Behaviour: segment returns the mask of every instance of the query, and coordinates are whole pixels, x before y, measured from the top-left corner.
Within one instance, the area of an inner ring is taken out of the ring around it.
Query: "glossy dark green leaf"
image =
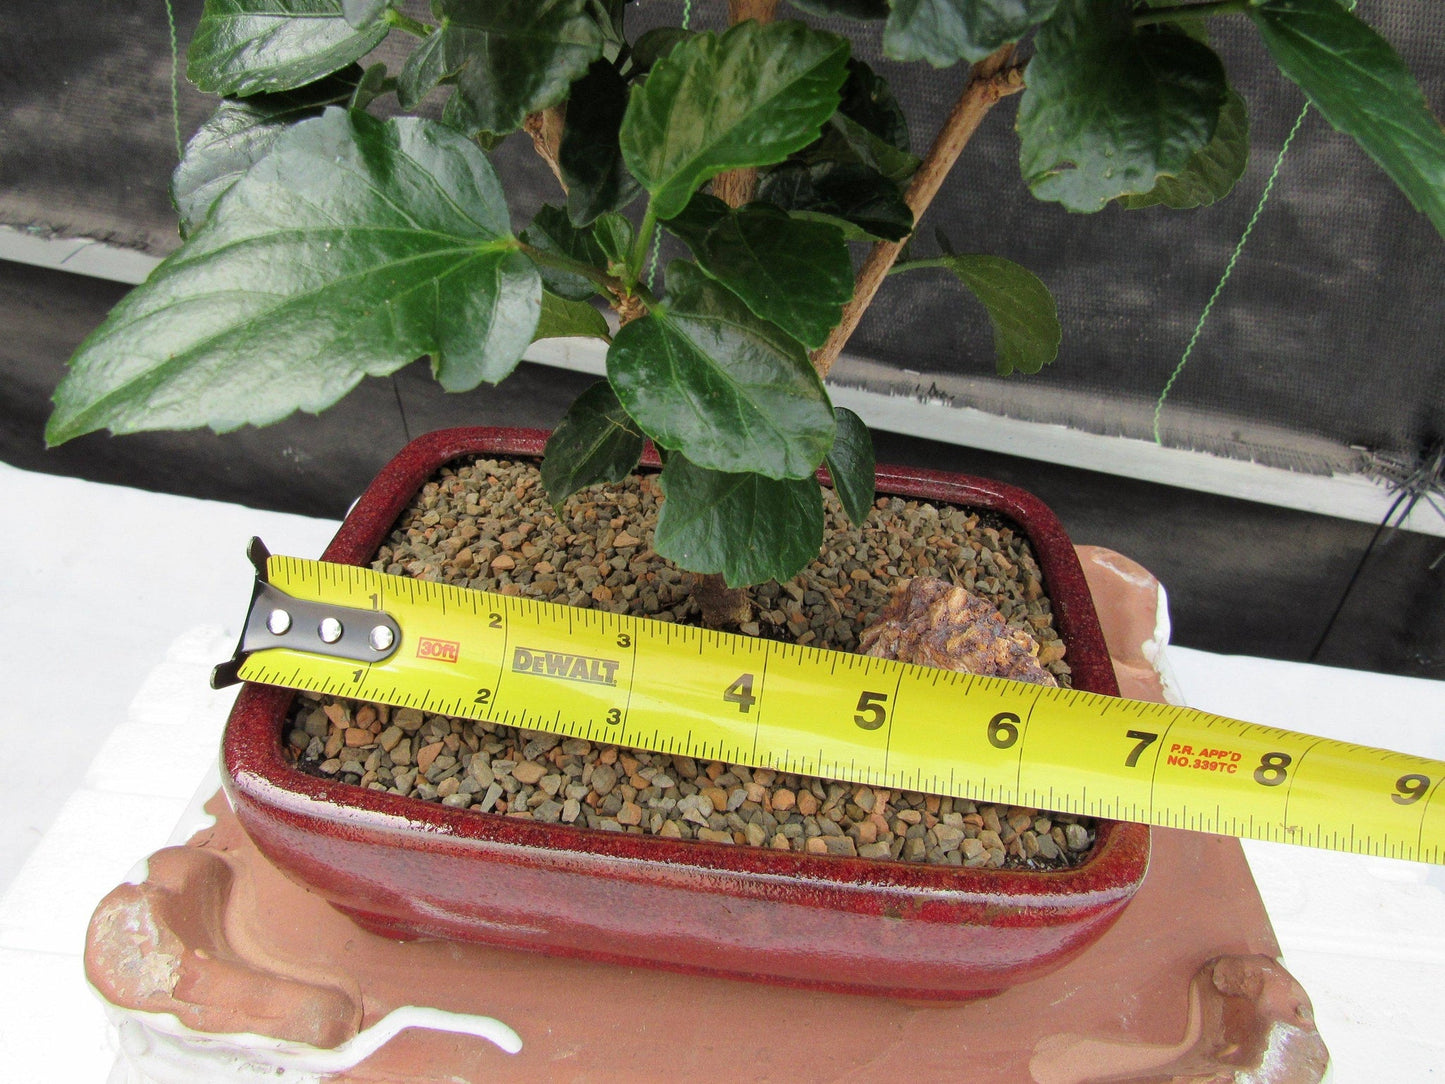
[[[602,31],[605,39],[610,45],[619,46],[625,44],[625,18],[627,5],[634,0],[589,0],[593,15]],[[609,55],[615,55],[615,51],[609,51]]]
[[[822,162],[851,163],[866,166],[881,174],[903,192],[921,162],[917,157],[881,139],[847,116],[839,113],[829,119],[819,140],[794,157],[807,165]]]
[[[625,411],[607,381],[603,380],[592,385],[574,401],[547,441],[541,468],[541,479],[549,501],[557,510],[572,493],[596,484],[614,484],[624,481],[639,462],[644,446],[643,434]]]
[[[532,341],[554,338],[585,337],[606,339],[609,334],[608,324],[603,314],[587,302],[567,300],[549,292],[543,291],[540,314]]]
[[[778,328],[756,317],[738,298],[692,265],[678,260],[667,268],[667,298],[647,315],[622,326],[608,351],[607,374],[627,411],[658,445],[681,452],[696,464],[720,471],[756,471],[773,478],[810,476],[831,447],[835,426],[827,396],[802,347]]]
[[[773,580],[787,581],[818,557],[823,531],[822,491],[813,477],[777,480],[753,473],[727,473],[703,469],[679,454],[670,456],[660,478],[664,496],[652,545],[659,554],[690,571],[709,574],[720,573],[731,588]]]
[[[795,219],[769,203],[755,202],[735,211],[718,199],[698,194],[680,217],[666,223],[688,244],[702,269],[740,298],[758,316],[775,324],[810,349],[821,346],[841,317],[842,308],[853,295],[852,264],[841,229],[824,222]]]
[[[374,100],[393,87],[389,84],[387,68],[384,63],[378,62],[368,66],[356,86],[347,104],[348,108],[355,110],[366,110]]]
[[[824,162],[811,165],[790,162],[766,173],[760,179],[757,196],[797,215],[810,215],[856,227],[862,236],[847,235],[849,240],[874,238],[900,242],[912,231],[914,223],[912,213],[897,186],[872,168],[855,163]]]
[[[851,57],[848,63],[848,76],[843,87],[838,111],[893,147],[906,153],[910,151],[910,137],[906,116],[887,82],[864,62]]]
[[[1209,47],[1186,34],[1166,26],[1134,28],[1131,0],[1061,0],[1057,13],[1039,30],[1017,119],[1022,173],[1037,198],[1059,202],[1071,211],[1095,212],[1117,197],[1151,192],[1161,176],[1176,176],[1212,138],[1227,91],[1223,67]]]
[[[887,0],[789,0],[793,7],[821,17],[840,17],[858,20],[880,20],[887,17],[890,9]]]
[[[1017,40],[1052,14],[1060,0],[892,0],[892,9],[885,27],[883,42],[885,55],[896,60],[923,60],[936,67],[947,67],[961,59],[971,62],[982,60],[1002,46]]]
[[[681,212],[698,186],[727,169],[772,164],[812,142],[838,103],[849,47],[846,40],[791,21],[762,25],[748,20],[720,35],[705,32],[677,45],[652,71],[644,84],[633,88],[619,136],[626,165],[652,197],[651,208],[658,219],[668,219]]]
[[[695,255],[702,247],[709,231],[732,213],[731,208],[721,199],[708,193],[698,192],[692,198],[682,212],[663,223],[667,229],[684,242]]]
[[[599,217],[592,225],[592,236],[606,259],[610,273],[618,274],[631,254],[634,243],[634,229],[631,222],[621,214],[609,213]]]
[[[419,99],[443,78],[455,81],[454,97],[449,103],[455,122],[469,134],[479,132],[502,134],[520,129],[527,114],[564,101],[572,83],[586,73],[590,64],[602,55],[603,33],[584,0],[435,0],[434,7],[442,25],[420,45],[403,70],[404,106]]]
[[[599,270],[606,267],[607,257],[594,239],[590,230],[580,229],[572,225],[565,211],[550,205],[543,205],[521,236],[524,242],[544,252],[557,254]],[[596,284],[584,275],[551,267],[539,262],[538,267],[545,288],[563,298],[577,301],[586,300],[598,291]]]
[[[1016,371],[1034,373],[1056,358],[1061,340],[1061,330],[1053,297],[1039,278],[1019,265],[1001,257],[977,254],[949,254],[896,266],[895,270],[901,272],[928,267],[942,268],[951,272],[984,305],[993,328],[997,371],[1002,376]]]
[[[641,188],[623,164],[618,134],[627,102],[627,85],[610,62],[600,59],[592,63],[586,75],[573,85],[568,101],[557,161],[567,188],[567,211],[573,223],[579,227],[589,225],[600,215],[619,210],[634,199]]]
[[[419,43],[407,57],[398,76],[396,92],[399,103],[403,109],[414,109],[439,83],[455,74],[455,69],[447,66],[452,60],[447,48],[448,39],[437,33],[433,33]],[[461,128],[461,124],[448,121],[451,126]]]
[[[207,0],[188,52],[187,77],[204,92],[235,97],[296,89],[342,69],[374,49],[390,30],[384,22],[362,30],[354,29],[345,19],[340,0]]]
[[[1221,111],[1218,125],[1209,144],[1193,156],[1177,176],[1163,176],[1149,193],[1124,197],[1119,201],[1125,208],[1136,209],[1160,205],[1183,209],[1209,205],[1226,196],[1242,176],[1247,165],[1249,152],[1249,125],[1247,105],[1238,93],[1231,90]]]
[[[1264,0],[1248,10],[1279,68],[1303,89],[1313,104],[1339,130],[1351,136],[1382,167],[1416,208],[1426,215],[1440,233],[1445,234],[1445,134],[1408,69],[1386,40],[1334,0]]]
[[[640,35],[631,50],[632,74],[643,74],[650,71],[653,66],[668,55],[680,43],[693,36],[697,31],[678,26],[660,26],[649,30]]]
[[[508,375],[533,337],[542,289],[535,269],[510,235],[503,193],[483,153],[457,131],[415,117],[387,121],[334,108],[294,127],[218,201],[203,226],[120,303],[80,347],[56,395],[46,439],[54,443],[105,427],[115,432],[208,425],[220,431],[273,422],[298,409],[316,412],[334,403],[366,376],[388,374],[426,353],[443,388],[461,391]]]
[[[186,237],[202,223],[217,198],[234,184],[253,164],[270,151],[277,138],[299,120],[318,115],[328,105],[345,103],[352,97],[362,76],[361,68],[354,65],[316,83],[288,92],[224,100],[214,113],[191,138],[171,178],[171,199],[179,215],[181,236]]]
[[[356,29],[366,29],[382,18],[393,6],[393,0],[341,0],[343,15],[349,25]]]
[[[826,458],[826,465],[834,483],[834,489],[849,519],[855,526],[863,523],[872,507],[875,496],[876,483],[874,450],[870,432],[859,416],[847,408],[835,407],[834,413],[837,424],[837,434],[832,448]]]

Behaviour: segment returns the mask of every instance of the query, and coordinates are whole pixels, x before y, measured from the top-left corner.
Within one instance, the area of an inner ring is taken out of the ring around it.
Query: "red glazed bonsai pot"
[[[311,776],[290,765],[282,748],[293,692],[247,684],[236,701],[223,740],[223,779],[230,802],[260,851],[282,871],[379,935],[473,941],[548,953],[848,992],[925,999],[962,999],[990,994],[1058,968],[1098,938],[1116,919],[1143,880],[1150,856],[1148,827],[1100,821],[1093,853],[1075,869],[1053,872],[960,869],[612,833],[467,811]],[[1060,523],[1039,500],[1012,486],[925,470],[879,468],[877,492],[993,510],[1014,521],[1033,545],[1078,688],[1117,696],[1118,689],[1082,571]],[[539,457],[547,435],[541,431],[475,428],[439,431],[411,442],[383,469],[350,512],[322,558],[360,565],[368,563],[412,498],[442,465],[472,455]]]

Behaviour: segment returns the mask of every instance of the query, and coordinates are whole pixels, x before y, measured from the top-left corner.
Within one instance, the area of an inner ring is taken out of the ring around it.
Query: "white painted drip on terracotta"
[[[523,1043],[516,1031],[496,1018],[419,1006],[401,1006],[333,1050],[249,1033],[214,1034],[192,1030],[172,1014],[123,1009],[105,1004],[119,1042],[118,1059],[108,1084],[234,1084],[239,1080],[262,1080],[276,1084],[317,1084],[330,1075],[352,1069],[373,1054],[403,1030],[415,1028],[476,1036],[511,1054],[520,1053]]]

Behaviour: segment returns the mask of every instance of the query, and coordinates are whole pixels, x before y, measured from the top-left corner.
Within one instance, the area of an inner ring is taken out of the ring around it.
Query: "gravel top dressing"
[[[1092,847],[1095,831],[1089,818],[867,786],[636,750],[502,726],[302,693],[289,723],[288,750],[308,773],[474,811],[614,831],[806,852],[970,867],[1056,869],[1079,865]],[[662,561],[649,546],[661,494],[654,475],[640,474],[622,485],[583,490],[554,513],[544,496],[537,467],[529,461],[478,459],[445,467],[418,494],[372,562],[375,570],[507,594],[688,624],[699,623],[691,576]],[[862,528],[849,525],[831,492],[826,491],[825,553],[791,582],[750,588],[755,615],[740,631],[843,651],[856,651],[861,630],[874,623],[897,587],[913,576],[931,576],[963,586],[996,605],[1009,625],[1025,630],[1039,642],[1038,661],[1065,687],[1070,674],[1033,555],[1006,519],[905,498],[881,497]]]

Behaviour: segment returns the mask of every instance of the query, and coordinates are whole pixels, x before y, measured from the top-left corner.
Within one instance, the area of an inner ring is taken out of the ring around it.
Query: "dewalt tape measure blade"
[[[966,674],[427,582],[351,566],[277,556],[267,558],[232,670],[240,679],[579,737],[600,742],[884,787],[1361,853],[1445,864],[1445,762],[1233,720],[1192,709]]]

